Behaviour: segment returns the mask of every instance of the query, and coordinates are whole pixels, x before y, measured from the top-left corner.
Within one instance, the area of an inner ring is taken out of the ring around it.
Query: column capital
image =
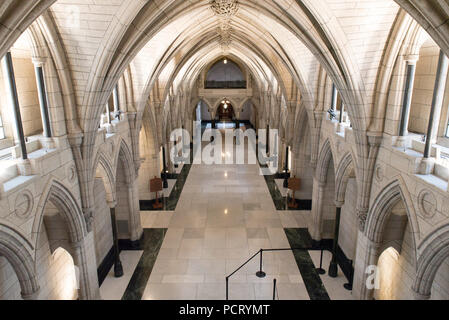
[[[47,60],[47,58],[45,57],[32,57],[32,61],[36,68],[37,67],[43,67]]]
[[[94,221],[93,214],[93,210],[89,208],[85,208],[83,211],[84,217],[86,224],[87,232],[90,233],[93,229],[93,219]]]
[[[410,55],[405,55],[404,57],[404,61],[408,62],[407,63],[407,64],[412,65],[416,65],[416,63],[417,63],[419,59],[419,55],[415,54],[408,54]]]
[[[335,200],[335,204],[337,208],[342,208],[344,206],[345,202],[346,201]]]
[[[80,241],[72,242],[70,243],[71,247],[75,250],[77,250],[81,249],[82,245],[83,245],[83,241],[81,239]]]
[[[357,208],[356,210],[358,219],[359,221],[359,229],[361,232],[365,232],[366,227],[366,223],[368,215],[368,211],[370,211],[366,208]]]
[[[110,209],[115,209],[117,206],[117,200],[113,200],[115,201],[108,201],[108,205]]]

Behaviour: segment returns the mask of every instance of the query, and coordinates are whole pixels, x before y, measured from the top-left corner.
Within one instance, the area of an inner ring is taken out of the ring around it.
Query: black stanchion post
[[[276,299],[277,282],[277,279],[274,279],[273,284],[274,282],[273,289],[273,301],[277,300]]]
[[[226,277],[226,301],[230,300],[229,299],[229,279],[230,278]]]
[[[320,263],[320,267],[315,270],[319,273],[317,274],[323,275],[327,272],[322,268],[323,258],[323,249],[321,249]]]
[[[266,275],[266,274],[263,270],[263,249],[261,249],[260,252],[260,269],[256,274],[256,276],[260,278],[264,278]]]
[[[352,291],[353,287],[353,280],[354,274],[353,261],[351,261],[351,271],[349,281],[348,283],[344,284],[344,288],[349,291]]]

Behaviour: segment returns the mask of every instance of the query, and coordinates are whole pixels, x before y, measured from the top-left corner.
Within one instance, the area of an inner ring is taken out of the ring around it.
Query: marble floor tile
[[[123,251],[119,254],[121,259],[124,273],[123,277],[119,278],[115,278],[113,269],[112,267],[110,271],[102,284],[100,288],[100,295],[103,300],[121,300],[124,293],[127,287],[143,253],[143,251]]]
[[[195,300],[197,296],[197,284],[179,283],[152,284],[150,283],[144,293],[142,300]]]
[[[206,283],[204,284],[200,284],[198,285],[197,294],[197,300],[225,300],[226,294],[226,285],[223,283]]]
[[[338,269],[338,274],[337,278],[330,278],[327,272],[332,256],[331,252],[325,251],[323,254],[323,267],[326,271],[326,275],[320,275],[324,285],[329,295],[332,300],[352,300],[354,299],[350,291],[349,291],[344,288],[344,284],[348,282],[342,271],[340,267]],[[320,251],[309,251],[310,255],[315,265],[319,267],[320,259]]]
[[[183,170],[187,178],[179,198],[174,212],[147,213],[143,211],[141,216],[142,224],[146,226],[169,226],[143,296],[144,299],[173,299],[224,300],[226,296],[226,283],[225,278],[261,249],[280,248],[290,248],[290,243],[284,228],[305,228],[310,212],[296,211],[277,211],[265,177],[260,174],[259,165],[228,165],[216,166],[194,165],[189,170],[186,165]],[[267,275],[263,280],[255,275],[260,269],[260,260],[259,255],[245,265],[229,279],[229,287],[230,299],[237,300],[273,299],[273,280],[276,279],[278,286],[277,297],[282,300],[310,300],[310,284],[306,285],[311,278],[305,270],[313,269],[313,263],[310,257],[304,270],[300,270],[297,262],[298,254],[291,251],[264,252],[262,266]],[[338,279],[322,280],[330,289],[329,295],[337,299],[345,296],[338,291],[339,284]],[[308,254],[306,250],[300,255]]]

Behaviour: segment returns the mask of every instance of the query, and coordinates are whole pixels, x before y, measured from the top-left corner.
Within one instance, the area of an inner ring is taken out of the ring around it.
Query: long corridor
[[[225,299],[225,276],[234,271],[253,254],[262,248],[288,248],[289,244],[279,216],[275,209],[263,177],[256,165],[212,166],[193,166],[176,210],[171,220],[167,233],[144,295],[143,299]],[[259,260],[255,259],[232,278],[230,285],[230,299],[272,299],[273,279],[279,280],[279,299],[309,299],[292,252],[271,253],[264,255],[264,268],[269,276],[262,280],[256,277]]]
[[[126,273],[124,279],[115,279],[111,271],[101,288],[103,297],[109,299],[122,299],[165,300],[169,299],[192,300],[224,300],[226,296],[226,278],[261,249],[280,249],[291,248],[292,242],[308,248],[301,237],[308,238],[307,223],[311,211],[277,211],[265,179],[258,165],[203,165],[184,166],[182,172],[188,177],[174,211],[141,211],[142,224],[146,232],[147,249],[132,251],[122,251]],[[342,288],[346,280],[341,271],[336,279],[318,275],[314,269],[319,266],[319,251],[295,250],[295,254],[291,251],[267,252],[263,253],[263,270],[268,275],[262,279],[255,275],[260,268],[259,255],[229,279],[229,300],[273,300],[273,279],[277,281],[276,299],[283,300],[334,299],[351,299],[350,292]],[[327,266],[331,257],[330,252],[324,252],[324,262]]]

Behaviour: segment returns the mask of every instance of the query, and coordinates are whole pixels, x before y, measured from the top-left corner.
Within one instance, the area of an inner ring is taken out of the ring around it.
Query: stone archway
[[[35,271],[34,261],[30,253],[31,247],[25,240],[23,237],[11,229],[3,225],[0,225],[0,256],[3,256],[11,266],[18,279],[21,291],[21,295],[24,300],[33,300],[37,298],[40,290],[40,288]]]
[[[85,217],[78,203],[72,194],[59,182],[55,180],[50,180],[41,198],[38,212],[36,216],[33,228],[32,238],[36,244],[36,262],[39,255],[39,250],[41,242],[47,239],[49,250],[53,252],[59,247],[62,247],[71,254],[75,265],[79,271],[79,299],[86,300],[97,299],[99,295],[98,281],[97,277],[93,239],[93,233],[88,231],[88,227],[92,222],[92,217]],[[46,232],[46,239],[40,236]],[[53,228],[57,232],[51,232]]]

